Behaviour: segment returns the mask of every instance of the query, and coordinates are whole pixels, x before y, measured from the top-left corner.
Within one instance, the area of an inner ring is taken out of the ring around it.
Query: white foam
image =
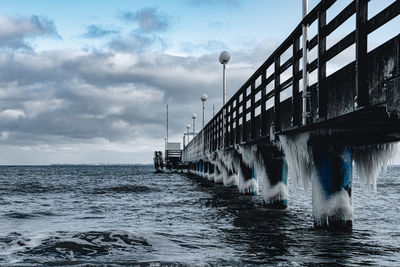
[[[363,180],[370,188],[376,190],[377,179],[381,171],[386,168],[388,164],[393,157],[397,151],[397,143],[388,143],[384,144],[378,144],[359,147],[353,147],[353,158],[357,168],[357,173],[359,178]]]

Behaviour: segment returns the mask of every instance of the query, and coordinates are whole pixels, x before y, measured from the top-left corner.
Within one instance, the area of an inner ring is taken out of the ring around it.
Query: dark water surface
[[[286,211],[269,210],[263,207],[261,196],[241,196],[236,189],[227,188],[187,174],[154,174],[152,167],[94,166],[66,166],[22,167],[0,167],[0,265],[70,265],[74,264],[113,265],[129,265],[135,263],[192,265],[205,263],[221,265],[261,264],[310,266],[335,264],[344,265],[385,265],[400,266],[400,167],[391,167],[379,177],[377,193],[371,191],[357,181],[353,187],[355,215],[354,230],[350,233],[332,233],[313,229],[312,221],[311,193],[290,188],[289,207]]]

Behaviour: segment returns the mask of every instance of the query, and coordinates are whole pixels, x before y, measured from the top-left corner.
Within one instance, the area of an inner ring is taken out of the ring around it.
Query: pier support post
[[[274,147],[269,147],[259,146],[258,150],[261,155],[263,167],[265,168],[266,175],[263,178],[263,191],[264,203],[268,208],[279,209],[286,209],[288,204],[287,199],[287,179],[288,167],[283,153]]]
[[[204,161],[202,160],[200,160],[199,167],[199,176],[203,177],[204,171]]]
[[[244,160],[243,159],[242,155],[238,153],[236,153],[234,157],[235,157],[234,161],[236,162],[235,167],[238,171],[239,179],[239,183],[238,187],[240,192],[244,194],[253,195],[257,195],[258,193],[258,189],[257,176],[256,171],[253,163],[252,166],[248,166]]]
[[[209,162],[208,167],[208,180],[213,180],[214,178],[214,173],[215,167],[213,163],[211,162]]]
[[[321,145],[317,146],[313,146],[312,150],[316,172],[313,181],[313,204],[314,226],[318,228],[343,231],[352,229],[353,208],[351,195],[352,185],[352,151],[350,147],[344,146]]]

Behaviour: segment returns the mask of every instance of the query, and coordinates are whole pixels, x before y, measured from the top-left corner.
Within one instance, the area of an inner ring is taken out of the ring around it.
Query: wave
[[[153,192],[157,191],[156,189],[148,187],[149,186],[135,185],[121,185],[112,187],[95,188],[93,191],[94,194],[98,194],[115,193],[132,193],[130,192],[139,193]]]
[[[79,258],[85,256],[99,256],[124,254],[143,251],[148,253],[153,251],[152,246],[145,238],[131,232],[122,231],[91,231],[72,234],[63,232],[57,232],[50,235],[31,236],[31,237],[21,235],[20,233],[10,233],[8,237],[0,239],[0,247],[3,247],[5,253],[12,257],[12,253],[15,256],[22,252],[25,258],[31,258],[34,263],[37,255],[39,261],[43,260],[43,255],[46,255],[47,260],[64,258],[70,260]],[[1,260],[2,253],[0,253]]]
[[[19,212],[13,212],[5,213],[4,216],[13,219],[29,219],[44,216],[56,216],[58,215],[54,213],[49,211],[36,211],[34,212],[29,213]]]
[[[9,218],[16,219],[28,219],[33,218],[38,216],[33,214],[28,213],[16,212],[10,212],[3,215]]]

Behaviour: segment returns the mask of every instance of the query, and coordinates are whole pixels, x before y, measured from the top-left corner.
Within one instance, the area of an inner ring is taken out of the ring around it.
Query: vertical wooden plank
[[[280,55],[275,56],[274,65],[275,63],[274,72],[274,123],[275,131],[280,131],[281,127],[281,118],[280,97]]]
[[[250,124],[251,126],[250,139],[255,139],[255,130],[256,132],[255,125],[255,80],[253,80],[251,86],[251,117],[250,121],[251,120]]]
[[[324,31],[326,24],[326,8],[324,4],[326,0],[322,0],[322,7],[318,13],[318,118],[321,120],[326,119],[327,109],[327,87],[325,82],[326,80],[326,63],[325,59],[326,45],[326,37]]]
[[[266,83],[267,71],[268,65],[266,68],[262,70],[262,82],[261,101],[261,136],[264,137],[266,136],[268,131],[267,130],[268,128],[266,124]]]
[[[299,69],[299,57],[298,55],[300,47],[300,38],[298,37],[297,36],[293,42],[293,56],[292,77],[293,81],[292,88],[292,121],[292,126],[298,126],[300,125],[301,117],[299,93],[299,81],[296,77],[298,76]]]
[[[356,78],[355,82],[356,86],[357,102],[356,107],[363,107],[369,105],[369,95],[367,81],[367,34],[368,6],[368,0],[356,0],[356,74]]]

